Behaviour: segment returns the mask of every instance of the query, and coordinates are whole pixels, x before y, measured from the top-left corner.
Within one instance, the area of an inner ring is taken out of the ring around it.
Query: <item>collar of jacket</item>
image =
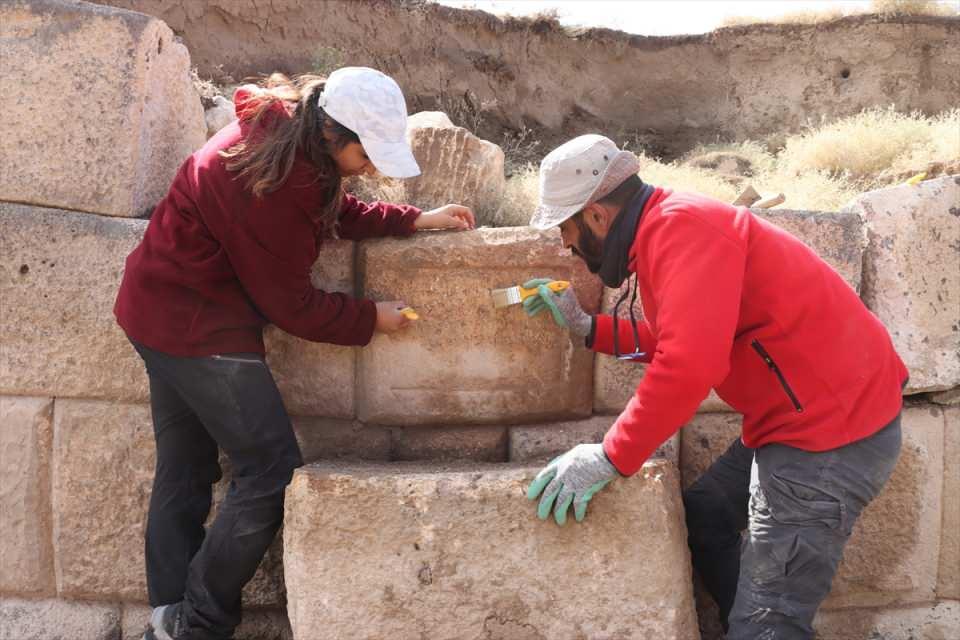
[[[614,220],[604,242],[601,267],[598,273],[605,286],[616,289],[620,287],[629,274],[629,257],[630,249],[635,240],[642,212],[655,189],[652,185],[644,183],[637,193],[624,207]]]

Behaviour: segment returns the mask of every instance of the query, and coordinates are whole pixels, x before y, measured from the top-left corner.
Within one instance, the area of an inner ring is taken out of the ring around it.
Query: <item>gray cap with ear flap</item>
[[[638,157],[631,152],[618,149],[613,141],[601,135],[590,134],[577,137],[556,148],[541,161],[539,176],[539,203],[530,222],[531,227],[543,230],[558,226],[588,205],[606,196],[631,175],[636,175],[640,167]]]

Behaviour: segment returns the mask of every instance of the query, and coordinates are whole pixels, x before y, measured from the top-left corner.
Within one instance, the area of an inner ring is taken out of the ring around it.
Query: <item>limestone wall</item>
[[[584,526],[540,524],[522,490],[537,466],[575,443],[599,440],[643,372],[591,354],[545,316],[529,319],[516,307],[494,311],[487,290],[542,275],[572,279],[587,309],[610,308],[611,295],[559,246],[558,235],[517,228],[420,234],[412,239],[330,244],[312,273],[315,286],[376,297],[404,297],[423,317],[407,333],[377,337],[365,350],[310,344],[270,328],[267,337],[269,361],[285,396],[306,461],[290,489],[286,526],[243,597],[250,609],[237,639],[314,639],[325,629],[349,629],[354,637],[398,637],[584,638],[696,638],[698,634],[679,492],[739,433],[739,416],[713,398],[636,476],[599,495]],[[168,110],[185,124],[156,131],[148,118],[62,121],[63,135],[86,141],[77,151],[92,162],[117,151],[113,177],[70,173],[38,166],[0,189],[0,640],[138,639],[147,615],[142,535],[154,464],[153,435],[143,366],[112,319],[112,305],[127,255],[145,232],[140,207],[163,195],[154,189],[194,147],[204,120],[198,107]],[[889,486],[863,516],[818,624],[824,638],[854,638],[856,628],[888,638],[953,637],[960,628],[960,441],[958,302],[960,298],[960,176],[866,194],[840,213],[774,211],[762,214],[814,246],[885,322],[913,373],[904,416],[905,449]],[[182,98],[190,61],[180,53],[170,58],[160,81],[141,82],[139,38],[152,33],[149,52],[167,33],[159,22],[122,11],[57,0],[0,4],[1,47],[22,53],[41,31],[58,45],[32,53],[36,69],[59,63],[61,52],[97,45],[110,49],[96,66],[74,66],[76,86],[97,86],[99,76],[122,80],[129,103],[163,105]],[[58,105],[25,96],[21,105],[45,122],[57,118]],[[4,146],[4,166],[32,160],[30,146]],[[0,68],[3,84],[32,69],[20,58],[16,66]],[[563,581],[571,567],[588,579],[582,593]],[[135,158],[164,159],[145,176]],[[125,186],[89,197],[99,183]],[[116,33],[129,35],[129,48],[116,50]],[[167,41],[155,58],[180,46]]]

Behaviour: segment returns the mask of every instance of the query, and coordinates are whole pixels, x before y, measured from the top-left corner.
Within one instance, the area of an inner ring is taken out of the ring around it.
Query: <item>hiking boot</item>
[[[150,618],[149,627],[141,640],[182,640],[187,638],[187,630],[182,617],[182,603],[171,604],[154,608]]]

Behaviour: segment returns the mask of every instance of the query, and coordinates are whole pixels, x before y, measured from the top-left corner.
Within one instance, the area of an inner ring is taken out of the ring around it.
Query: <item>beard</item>
[[[602,263],[602,257],[603,243],[583,221],[579,215],[575,220],[579,233],[579,237],[577,245],[572,248],[572,252],[584,261],[591,273],[595,274],[600,271]]]

